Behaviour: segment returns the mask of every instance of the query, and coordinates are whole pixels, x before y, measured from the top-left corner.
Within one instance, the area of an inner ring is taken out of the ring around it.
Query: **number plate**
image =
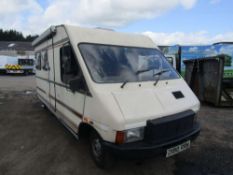
[[[190,148],[190,141],[191,140],[187,141],[181,144],[171,148],[167,149],[166,156],[167,157],[169,157],[179,153],[180,152],[181,152],[189,148]]]
[[[7,73],[24,73],[24,71],[22,70],[7,70]]]

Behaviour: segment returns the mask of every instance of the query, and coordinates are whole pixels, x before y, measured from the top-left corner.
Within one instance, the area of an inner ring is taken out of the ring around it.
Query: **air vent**
[[[184,98],[184,96],[182,92],[180,91],[176,91],[172,92],[172,93],[176,99]]]

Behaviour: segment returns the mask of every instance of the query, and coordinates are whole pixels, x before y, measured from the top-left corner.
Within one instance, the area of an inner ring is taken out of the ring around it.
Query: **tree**
[[[13,29],[3,31],[5,30],[1,29],[0,30],[0,41],[30,41],[30,42],[34,40],[37,36],[38,38],[38,35],[27,35],[25,38],[22,33],[22,32],[17,31]]]
[[[29,35],[27,36],[26,36],[25,40],[28,41],[32,41],[38,37],[38,35]]]

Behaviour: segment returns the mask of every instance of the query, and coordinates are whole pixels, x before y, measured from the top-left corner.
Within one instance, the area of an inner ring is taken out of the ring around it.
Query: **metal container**
[[[216,106],[233,106],[233,78],[224,78],[224,67],[225,55],[219,55],[217,56],[211,57],[201,58],[186,60],[183,61],[185,65],[186,70],[185,71],[185,79],[188,84],[198,97],[200,101],[214,104]]]

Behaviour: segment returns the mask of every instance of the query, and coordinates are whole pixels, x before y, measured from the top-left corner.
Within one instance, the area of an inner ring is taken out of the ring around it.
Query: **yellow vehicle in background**
[[[5,56],[1,56],[0,63],[0,72],[8,74],[26,74],[24,75],[30,74],[34,74],[35,72],[35,63],[34,58],[28,57],[15,57]]]
[[[6,73],[24,73],[24,70],[23,70],[21,65],[15,64],[17,65],[11,64],[7,64],[5,65],[6,71]]]

